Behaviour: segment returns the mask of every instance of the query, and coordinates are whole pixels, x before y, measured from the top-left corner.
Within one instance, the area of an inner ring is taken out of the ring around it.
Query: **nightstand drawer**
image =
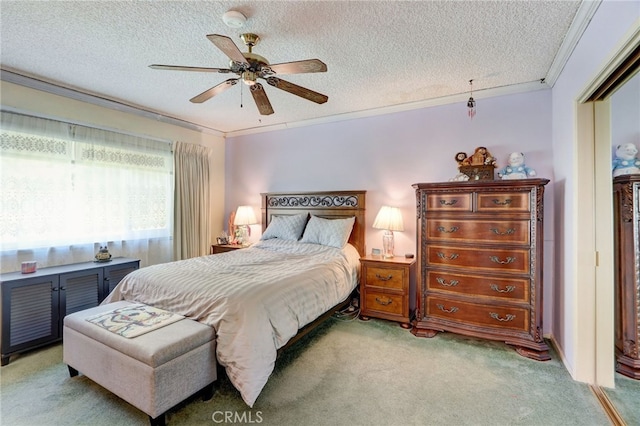
[[[365,266],[364,286],[369,287],[377,287],[381,288],[403,290],[406,282],[409,283],[405,279],[405,273],[406,269],[402,268],[389,268]]]
[[[366,291],[364,295],[364,305],[366,308],[367,314],[384,313],[396,315],[400,317],[408,317],[408,311],[408,304],[405,297],[403,295]]]
[[[459,247],[437,246],[433,245],[427,247],[427,259],[429,264],[460,268],[475,268],[475,270],[500,271],[525,274],[529,273],[530,257],[530,252],[526,249],[501,249],[489,247],[465,248]]]
[[[433,219],[427,223],[427,239],[435,241],[453,241],[474,243],[501,244],[507,243],[528,246],[530,245],[530,220],[524,220],[503,221],[481,220],[459,220]]]
[[[530,280],[527,278],[501,278],[450,273],[445,271],[428,270],[426,280],[428,291],[444,292],[455,294],[468,295],[474,297],[481,297],[519,302],[529,303],[529,294]]]
[[[432,318],[438,318],[463,324],[502,329],[511,329],[525,332],[529,332],[529,309],[518,307],[485,305],[443,298],[427,296],[427,315]]]
[[[239,245],[221,245],[215,244],[210,246],[210,254],[218,254],[236,250],[244,248],[243,246]]]

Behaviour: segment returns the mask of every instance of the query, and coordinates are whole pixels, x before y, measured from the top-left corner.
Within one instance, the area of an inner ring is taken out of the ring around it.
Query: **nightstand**
[[[361,265],[360,290],[361,297],[360,301],[361,319],[367,321],[369,317],[373,317],[400,322],[401,326],[407,329],[411,327],[410,323],[414,314],[416,302],[415,285],[415,259],[408,259],[404,257],[397,257],[385,259],[381,256],[374,256],[368,255],[360,259]]]
[[[246,248],[246,246],[230,244],[228,245],[212,244],[210,248],[210,254],[218,254],[235,250],[239,249]]]

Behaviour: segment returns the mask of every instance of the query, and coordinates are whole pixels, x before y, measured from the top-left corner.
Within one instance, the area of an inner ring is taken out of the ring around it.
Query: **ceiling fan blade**
[[[213,87],[190,99],[191,103],[202,103],[219,94],[230,88],[238,82],[238,79],[229,79]]]
[[[282,75],[287,74],[312,73],[321,72],[327,72],[327,65],[318,59],[308,59],[310,60],[305,60],[269,65],[262,68],[269,68],[274,73]]]
[[[217,34],[211,34],[206,37],[233,61],[239,64],[245,65],[247,68],[249,65],[246,59],[235,43],[229,37]]]
[[[269,115],[274,113],[274,111],[263,87],[260,83],[257,83],[251,86],[250,85],[250,90],[259,111],[261,115]]]
[[[270,85],[316,103],[322,104],[328,101],[328,97],[327,96],[303,87],[283,80],[276,77],[268,77],[266,80]]]
[[[182,66],[170,65],[165,65],[153,64],[148,66],[153,69],[163,70],[186,71],[205,72],[228,73],[233,72],[229,69],[216,68],[202,67]]]

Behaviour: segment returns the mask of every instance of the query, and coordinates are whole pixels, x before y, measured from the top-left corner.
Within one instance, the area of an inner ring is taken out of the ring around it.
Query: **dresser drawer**
[[[529,303],[529,296],[530,280],[526,278],[500,278],[450,273],[445,271],[427,270],[426,284],[427,290],[443,293],[466,295],[473,297],[483,297],[495,299],[509,300],[516,302]]]
[[[475,242],[493,244],[516,244],[530,246],[530,220],[524,220],[502,221],[480,220],[461,220],[433,219],[428,222],[426,227],[427,235],[427,239],[432,240],[469,242],[473,243]]]
[[[367,266],[364,269],[364,285],[367,287],[375,287],[389,289],[403,290],[406,281],[408,283],[405,276],[406,269],[402,268]]]
[[[477,212],[498,211],[516,211],[527,212],[531,210],[530,193],[526,192],[520,193],[501,192],[477,193]]]
[[[436,194],[428,194],[426,198],[426,210],[431,211],[472,211],[472,193],[455,193],[451,194],[441,193]]]
[[[383,313],[395,315],[402,317],[408,317],[408,303],[404,295],[378,292],[365,290],[364,297],[364,305],[367,315],[371,315],[376,313]]]
[[[458,268],[473,268],[476,270],[499,271],[513,273],[529,274],[530,252],[526,249],[501,249],[489,247],[466,248],[431,245],[426,249],[427,260],[430,265],[439,265]]]
[[[462,324],[501,329],[511,329],[525,332],[529,332],[529,309],[520,307],[502,306],[493,306],[455,300],[450,300],[438,297],[428,296],[426,305],[427,307],[427,315],[432,318],[437,318]]]

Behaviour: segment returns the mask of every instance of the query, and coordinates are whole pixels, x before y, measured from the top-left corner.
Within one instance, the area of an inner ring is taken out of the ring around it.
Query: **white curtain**
[[[18,271],[22,261],[36,260],[39,267],[51,266],[92,260],[99,247],[107,245],[112,255],[139,258],[143,266],[172,260],[173,190],[173,163],[170,143],[72,124],[2,111],[1,116],[0,145],[0,257],[2,272]]]
[[[173,249],[175,261],[208,254],[210,242],[210,162],[211,150],[206,147],[176,141],[174,151],[175,186],[174,201],[174,245]]]

